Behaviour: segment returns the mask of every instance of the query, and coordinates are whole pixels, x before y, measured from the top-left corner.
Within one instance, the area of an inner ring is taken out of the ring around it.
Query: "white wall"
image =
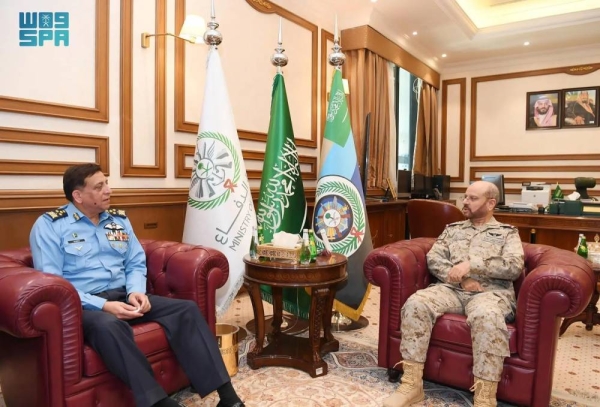
[[[600,184],[600,171],[563,171],[558,167],[597,167],[600,163],[596,160],[568,159],[571,155],[590,154],[600,154],[600,128],[567,128],[552,130],[525,130],[527,98],[527,92],[594,86],[600,86],[600,70],[584,75],[553,74],[479,82],[477,86],[476,127],[476,160],[470,160],[471,118],[471,80],[474,78],[555,68],[594,64],[600,63],[600,46],[562,50],[550,54],[533,54],[519,59],[500,59],[476,62],[448,67],[441,72],[442,81],[466,77],[466,138],[464,146],[459,144],[460,85],[449,85],[447,91],[447,126],[448,148],[446,156],[448,175],[458,177],[458,159],[460,148],[465,150],[464,179],[460,182],[453,182],[451,186],[465,189],[469,182],[469,168],[474,167],[542,167],[543,170],[507,172],[505,176],[536,181],[542,178],[573,178],[577,176],[589,176],[597,178]],[[536,155],[566,155],[565,159],[555,160],[535,160]],[[527,158],[508,161],[484,158],[491,156],[527,156]],[[574,186],[572,182],[561,186],[565,192],[573,192]],[[506,197],[508,202],[521,200],[519,195],[511,195]],[[506,183],[507,188],[520,188],[520,183]],[[596,185],[593,194],[600,195],[600,185]],[[459,197],[459,193],[454,193],[453,198]]]
[[[45,0],[25,0],[17,2],[0,0],[0,61],[0,96],[35,100],[93,108],[95,95],[94,79],[95,57],[95,0],[54,0],[50,6]],[[270,62],[277,40],[279,16],[261,13],[242,0],[216,0],[216,15],[224,40],[219,48],[238,129],[266,133],[268,129],[272,81],[276,71]],[[0,111],[0,127],[102,136],[109,137],[110,181],[113,188],[186,188],[190,180],[175,177],[174,144],[195,145],[195,134],[174,131],[174,93],[175,83],[174,44],[178,39],[166,37],[166,177],[153,178],[135,177],[121,178],[120,102],[121,64],[121,2],[117,0],[97,0],[110,2],[109,53],[109,123]],[[155,2],[151,0],[135,0],[133,4],[132,42],[133,100],[133,165],[155,165],[155,110],[155,38],[151,38],[149,49],[140,48],[140,32],[155,32]],[[312,41],[311,32],[289,20],[283,19],[283,44],[290,61],[284,72],[296,140],[311,139]],[[70,13],[70,45],[57,47],[47,42],[43,47],[19,47],[18,13],[22,11],[65,11]],[[94,159],[93,150],[86,148],[52,147],[0,141],[0,160],[39,160],[53,162],[86,162]],[[185,120],[198,123],[202,104],[207,46],[187,44],[185,64]],[[0,190],[41,189],[60,189],[62,185],[60,175],[10,175],[0,174]],[[187,1],[186,10],[187,14],[199,14],[208,20],[210,15],[210,1]],[[317,14],[293,1],[277,2],[309,21]],[[168,32],[175,33],[175,0],[167,0],[166,24]],[[265,142],[242,140],[242,149],[264,152]],[[318,148],[298,147],[300,155],[318,157]],[[319,16],[328,31],[333,31],[333,11],[329,18]],[[320,103],[320,73],[316,72],[317,82],[317,103]],[[261,163],[249,162],[246,168],[261,170]],[[320,108],[317,104],[316,120],[319,130]],[[251,187],[258,187],[260,180],[251,180]],[[320,42],[317,48],[318,64],[320,68]],[[316,181],[307,181],[306,186],[313,186]]]

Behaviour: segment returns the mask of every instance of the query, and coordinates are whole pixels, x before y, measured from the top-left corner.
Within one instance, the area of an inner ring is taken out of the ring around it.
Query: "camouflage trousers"
[[[401,331],[402,337],[400,349],[403,359],[421,363],[425,362],[433,326],[438,318],[445,313],[453,313],[467,316],[467,323],[471,330],[474,363],[472,372],[475,376],[488,381],[500,381],[504,358],[509,356],[509,339],[505,318],[512,315],[512,307],[502,294],[493,291],[476,293],[465,291],[444,285],[438,284],[416,292],[406,302],[401,311]]]

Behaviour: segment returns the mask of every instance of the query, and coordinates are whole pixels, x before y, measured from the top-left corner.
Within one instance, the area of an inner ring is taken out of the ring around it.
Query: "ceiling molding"
[[[460,28],[469,39],[473,39],[479,31],[477,27],[455,0],[434,0],[438,7],[442,10],[451,18],[457,23]]]

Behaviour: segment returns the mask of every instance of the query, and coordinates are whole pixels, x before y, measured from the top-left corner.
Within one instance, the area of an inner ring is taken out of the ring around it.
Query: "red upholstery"
[[[465,220],[463,213],[456,205],[446,202],[433,200],[419,199],[412,199],[408,201],[407,207],[409,231],[412,239],[422,237],[438,237],[444,230],[447,224]]]
[[[555,356],[561,317],[571,317],[578,314],[587,306],[594,289],[594,275],[588,262],[572,252],[544,245],[523,243],[525,255],[525,270],[522,277],[514,283],[517,296],[517,313],[515,323],[509,324],[511,356],[505,359],[504,368],[497,395],[499,399],[522,406],[548,407],[550,399]],[[400,328],[400,311],[407,298],[418,290],[427,287],[434,279],[427,269],[426,254],[435,242],[435,238],[418,238],[386,245],[371,252],[364,262],[364,272],[367,279],[381,289],[378,354],[378,366],[389,368],[389,374],[394,375],[392,368],[401,358],[399,348],[401,339]],[[473,384],[472,365],[472,348],[469,329],[464,316],[447,313],[436,322],[433,331],[423,376],[428,380],[460,388],[467,389]]]
[[[0,380],[4,399],[8,407],[122,407],[135,405],[130,391],[120,380],[108,372],[98,355],[84,343],[81,324],[81,303],[74,287],[62,278],[33,270],[30,249],[0,251]],[[196,301],[213,332],[215,332],[215,292],[227,281],[229,270],[227,258],[218,250],[173,242],[142,240],[147,260],[147,288],[149,293]],[[163,329],[157,323],[145,323],[134,326],[135,341],[149,359],[159,384],[170,394],[190,384],[168,345]]]

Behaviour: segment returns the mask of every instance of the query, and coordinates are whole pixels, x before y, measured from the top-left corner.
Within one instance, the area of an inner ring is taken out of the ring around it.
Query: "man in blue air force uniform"
[[[424,400],[422,376],[432,329],[437,319],[446,312],[466,315],[471,334],[473,349],[474,407],[497,407],[496,393],[503,369],[504,358],[510,356],[508,330],[505,322],[513,320],[516,309],[516,300],[513,283],[522,273],[524,265],[524,253],[518,230],[512,226],[500,223],[494,219],[493,212],[499,193],[497,187],[490,182],[478,181],[468,187],[463,202],[463,212],[468,220],[449,224],[427,254],[428,269],[440,281],[425,289],[419,290],[408,298],[401,311],[401,327],[402,339],[400,348],[404,372],[402,382],[395,393],[384,401],[383,407],[406,407]]]
[[[70,203],[38,218],[31,231],[30,242],[35,268],[64,278],[73,284],[80,296],[83,308],[82,316],[85,341],[98,352],[108,369],[131,388],[138,407],[155,406],[161,407],[180,406],[175,400],[170,399],[155,379],[149,362],[134,342],[131,325],[142,322],[155,321],[163,327],[171,347],[195,389],[204,397],[216,389],[221,399],[218,406],[243,407],[242,403],[232,386],[214,337],[195,303],[191,301],[174,299],[146,294],[146,258],[142,247],[135,235],[124,211],[109,209],[111,190],[101,168],[95,164],[82,164],[70,167],[64,172],[63,183],[64,194]]]

